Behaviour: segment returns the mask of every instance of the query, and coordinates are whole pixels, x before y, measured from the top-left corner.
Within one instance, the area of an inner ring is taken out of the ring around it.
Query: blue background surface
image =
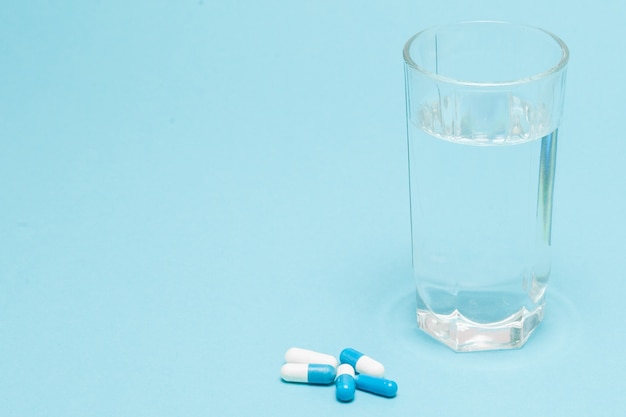
[[[0,2],[0,416],[298,416],[343,415],[441,416],[618,415],[625,413],[624,374],[626,370],[624,321],[626,206],[624,191],[626,142],[621,128],[624,117],[624,9],[621,3],[548,1],[339,1],[38,1]],[[564,122],[561,126],[553,225],[554,262],[545,321],[527,345],[519,351],[456,354],[419,332],[414,319],[414,289],[411,272],[402,46],[414,32],[434,24],[475,19],[501,19],[533,24],[558,33],[571,49]],[[382,361],[400,389],[392,400],[360,393],[352,404],[338,404],[333,388],[282,383],[278,377],[285,350],[295,345],[338,355],[342,348],[352,346]]]

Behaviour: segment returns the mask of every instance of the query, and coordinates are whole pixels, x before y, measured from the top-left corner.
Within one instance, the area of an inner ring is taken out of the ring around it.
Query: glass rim
[[[529,83],[557,73],[565,69],[569,60],[569,49],[563,40],[552,32],[546,30],[536,26],[504,21],[490,20],[477,20],[475,21],[466,21],[455,23],[438,25],[429,27],[418,32],[407,40],[403,49],[403,56],[406,65],[419,72],[437,81],[451,84],[482,87],[492,87],[516,85]],[[538,31],[543,33],[556,42],[561,50],[561,56],[559,60],[556,64],[544,71],[528,76],[519,78],[514,80],[500,81],[475,81],[463,80],[441,75],[428,70],[414,61],[410,53],[410,47],[417,38],[429,32],[435,32],[442,28],[474,24],[498,24]]]

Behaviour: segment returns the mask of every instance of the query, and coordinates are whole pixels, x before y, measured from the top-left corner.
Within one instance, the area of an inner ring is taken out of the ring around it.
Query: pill
[[[340,364],[337,369],[337,377],[335,382],[336,388],[336,396],[339,401],[346,402],[352,401],[354,399],[355,391],[355,372],[352,366],[348,364]]]
[[[322,364],[327,364],[337,368],[338,363],[337,359],[332,355],[316,352],[311,350],[293,347],[286,351],[285,356],[285,362],[290,363]]]
[[[394,397],[397,392],[397,385],[394,381],[386,379],[363,374],[360,374],[355,377],[356,388],[360,390],[365,391],[382,396],[387,397]]]
[[[345,348],[340,354],[340,362],[349,364],[353,366],[356,372],[373,376],[382,377],[384,374],[384,366],[379,362],[351,348]]]
[[[301,383],[326,385],[331,384],[334,382],[336,374],[336,369],[332,365],[324,364],[310,364],[286,363],[281,368],[281,377],[284,381]]]

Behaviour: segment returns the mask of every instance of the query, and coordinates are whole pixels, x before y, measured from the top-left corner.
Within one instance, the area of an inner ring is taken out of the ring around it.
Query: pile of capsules
[[[384,366],[379,362],[351,348],[347,348],[341,351],[339,363],[334,356],[305,349],[294,347],[287,350],[285,354],[285,363],[281,368],[281,377],[284,381],[297,383],[327,385],[336,384],[336,398],[342,402],[348,402],[354,399],[356,389],[387,397],[395,397],[397,393],[397,385],[394,381],[383,378],[384,372]]]

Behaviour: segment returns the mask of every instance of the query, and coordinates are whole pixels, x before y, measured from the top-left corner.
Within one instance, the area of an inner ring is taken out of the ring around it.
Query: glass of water
[[[470,351],[517,348],[524,344],[543,318],[545,293],[551,267],[550,240],[558,129],[561,117],[569,51],[564,42],[556,36],[539,28],[503,22],[467,22],[428,28],[409,39],[404,49],[409,163],[413,269],[417,288],[417,320],[421,329],[456,351]]]

